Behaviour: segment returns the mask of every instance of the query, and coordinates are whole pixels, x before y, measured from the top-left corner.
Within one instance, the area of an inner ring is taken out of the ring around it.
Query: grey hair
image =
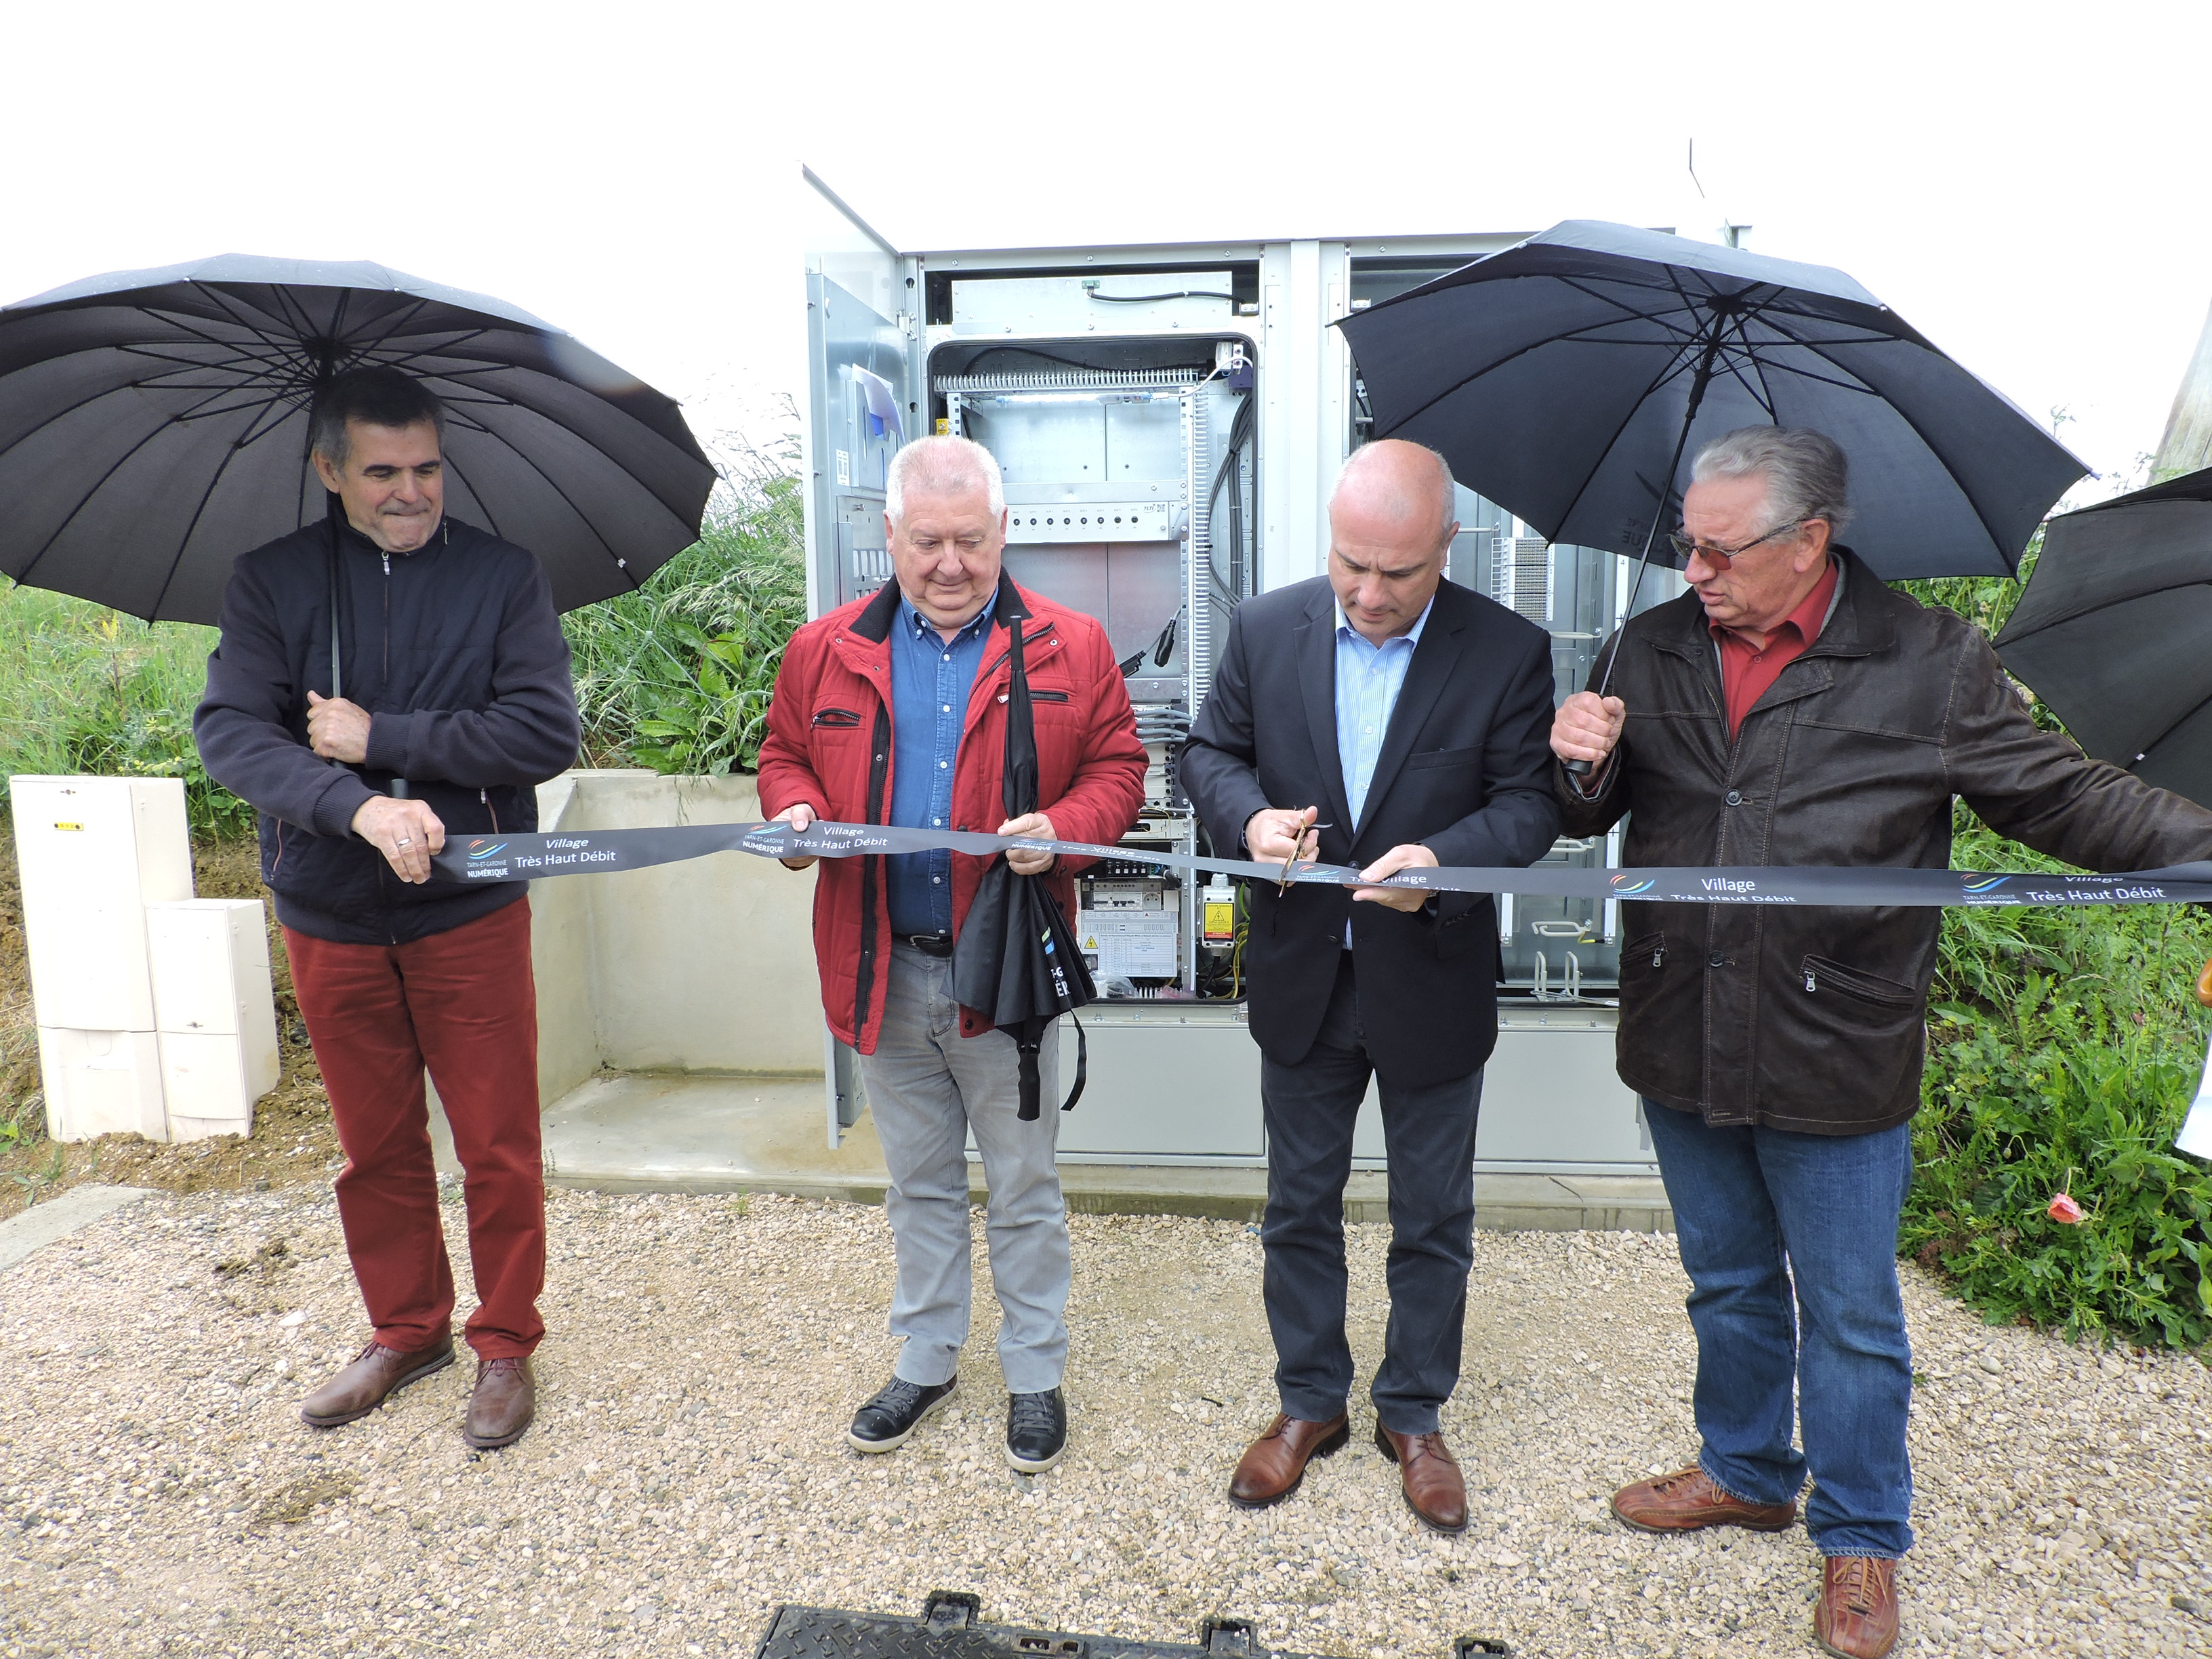
[[[1828,523],[1832,536],[1839,535],[1853,514],[1848,504],[1848,460],[1842,448],[1826,434],[1810,428],[1756,426],[1738,428],[1707,443],[1697,453],[1692,469],[1692,482],[1759,475],[1765,482],[1769,507],[1778,526],[1817,518]]]
[[[1436,531],[1440,543],[1444,529],[1453,523],[1456,507],[1455,483],[1447,461],[1439,453],[1427,446],[1405,440],[1388,439],[1373,441],[1352,451],[1342,465],[1328,502],[1332,510],[1347,482],[1398,450],[1416,451],[1433,465],[1433,483],[1440,502]]]
[[[902,523],[906,494],[909,489],[926,495],[957,494],[981,484],[986,491],[989,514],[995,518],[1004,512],[1006,504],[1002,472],[994,457],[982,445],[960,436],[933,435],[908,443],[895,453],[885,474],[885,509],[893,524]]]

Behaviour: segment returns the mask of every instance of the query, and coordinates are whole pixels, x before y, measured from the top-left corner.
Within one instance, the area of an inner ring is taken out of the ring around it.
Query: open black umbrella
[[[1341,320],[1374,416],[1373,435],[1420,441],[1443,453],[1462,483],[1514,512],[1551,540],[1675,562],[1658,532],[1679,495],[1690,441],[1761,423],[1818,428],[1843,447],[1858,481],[1852,547],[1883,578],[2011,573],[2045,511],[2087,469],[2047,433],[1841,271],[1601,222],[1571,221]]]
[[[2006,666],[2057,714],[2087,753],[2131,771],[2146,781],[2212,805],[2212,468],[2053,519],[2021,599],[1995,643]]]
[[[326,495],[306,463],[308,410],[318,387],[352,367],[389,364],[422,379],[445,403],[447,510],[537,553],[562,610],[632,589],[695,538],[715,475],[674,404],[566,334],[513,306],[362,262],[297,261],[232,254],[170,267],[99,276],[0,309],[0,568],[19,581],[85,597],[150,620],[216,621],[232,562],[238,554],[325,516]]]
[[[1041,1044],[1052,1021],[1095,1000],[1097,994],[1073,929],[1043,877],[1017,874],[1000,854],[984,871],[955,945],[952,968],[953,993],[962,1005],[985,1015],[1017,1042],[1021,1120],[1039,1118]],[[1030,615],[1010,582],[1000,586],[996,621],[1008,632],[1010,676],[1001,800],[1009,820],[1038,810],[1039,781],[1032,703],[1025,672],[1022,629]],[[1075,1080],[1060,1109],[1071,1110],[1080,1098],[1087,1076],[1087,1045],[1078,1022],[1079,1054]]]
[[[1883,578],[2012,573],[2044,511],[2087,469],[2011,404],[1941,352],[1844,272],[1602,222],[1571,221],[1342,320],[1374,417],[1372,435],[1422,441],[1445,455],[1460,483],[1517,514],[1550,539],[1638,556],[1631,608],[1650,557],[1675,562],[1660,535],[1684,489],[1683,459],[1692,440],[1762,423],[1818,428],[1843,447],[1857,477],[1852,548]]]

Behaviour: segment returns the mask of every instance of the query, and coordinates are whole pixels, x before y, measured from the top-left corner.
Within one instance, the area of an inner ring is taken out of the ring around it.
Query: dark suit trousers
[[[1356,1120],[1374,1069],[1364,1045],[1351,950],[1346,950],[1315,1046],[1296,1066],[1262,1059],[1261,1089],[1269,1150],[1269,1195],[1263,1224],[1265,1304],[1278,1357],[1276,1377],[1283,1410],[1299,1419],[1325,1421],[1346,1408],[1354,1370],[1345,1330],[1347,1285],[1342,1214]],[[1383,1360],[1370,1390],[1382,1425],[1401,1435],[1432,1432],[1459,1375],[1474,1218],[1473,1164],[1481,1073],[1414,1089],[1380,1081],[1393,1236],[1385,1273],[1391,1301]]]

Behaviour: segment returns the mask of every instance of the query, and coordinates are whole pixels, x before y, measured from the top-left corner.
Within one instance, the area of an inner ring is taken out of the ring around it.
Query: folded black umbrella
[[[1017,874],[1000,854],[984,872],[955,943],[952,969],[953,994],[962,1005],[985,1015],[1018,1044],[1021,1120],[1036,1120],[1041,1115],[1040,1048],[1052,1021],[1097,1000],[1097,991],[1073,930],[1044,877]],[[1023,626],[1029,618],[1010,584],[1002,585],[997,621],[1007,629],[1011,674],[1001,797],[1009,820],[1038,810],[1039,781],[1032,703],[1024,667]],[[1087,1045],[1078,1021],[1079,1054],[1074,1083],[1060,1109],[1073,1109],[1087,1078]]]
[[[327,496],[307,462],[309,407],[331,375],[357,367],[392,366],[422,380],[447,407],[445,503],[453,514],[534,551],[563,611],[634,588],[695,539],[715,474],[673,402],[556,328],[503,301],[426,282],[368,262],[312,262],[231,254],[172,267],[98,276],[0,309],[0,569],[24,584],[76,594],[147,619],[214,623],[236,556],[325,516]]]
[[[2212,806],[2212,468],[2053,519],[2021,599],[1995,643],[2003,662],[2061,719],[2087,754],[2124,768],[2147,781]]]

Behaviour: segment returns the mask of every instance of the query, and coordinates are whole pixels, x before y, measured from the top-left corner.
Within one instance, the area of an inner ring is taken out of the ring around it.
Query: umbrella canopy
[[[2021,597],[1995,643],[2005,665],[2056,713],[2087,753],[2131,771],[2146,781],[2212,806],[2212,468],[2052,520]]]
[[[985,1015],[1017,1042],[1020,1120],[1040,1117],[1042,1043],[1052,1021],[1097,1000],[1097,991],[1072,927],[1043,877],[1017,874],[1001,854],[985,869],[953,949],[952,986],[958,1002]],[[996,620],[1007,632],[1010,673],[1001,801],[1010,821],[1037,810],[1039,783],[1032,702],[1026,677],[1022,629],[1030,615],[1012,581],[1000,581]],[[1085,1042],[1079,1022],[1079,1063],[1073,1085],[1060,1109],[1073,1109],[1083,1091],[1087,1066]]]
[[[556,328],[510,305],[362,262],[310,262],[232,254],[175,266],[96,276],[0,309],[0,573],[153,619],[214,623],[236,556],[325,515],[326,494],[307,464],[308,411],[318,387],[346,368],[388,364],[419,378],[446,404],[446,509],[537,553],[563,610],[634,588],[696,538],[714,473],[673,403]]]
[[[1443,453],[1462,483],[1514,512],[1550,539],[1636,556],[1650,546],[1686,480],[1683,457],[1695,444],[1743,426],[1770,424],[1819,428],[1845,450],[1856,483],[1851,545],[1884,578],[2011,573],[2045,511],[2087,469],[2008,400],[1942,354],[1852,279],[1837,270],[1600,222],[1571,221],[1341,320],[1370,404],[1374,436],[1415,440]],[[1657,539],[1654,554],[1675,563],[1667,543]]]

